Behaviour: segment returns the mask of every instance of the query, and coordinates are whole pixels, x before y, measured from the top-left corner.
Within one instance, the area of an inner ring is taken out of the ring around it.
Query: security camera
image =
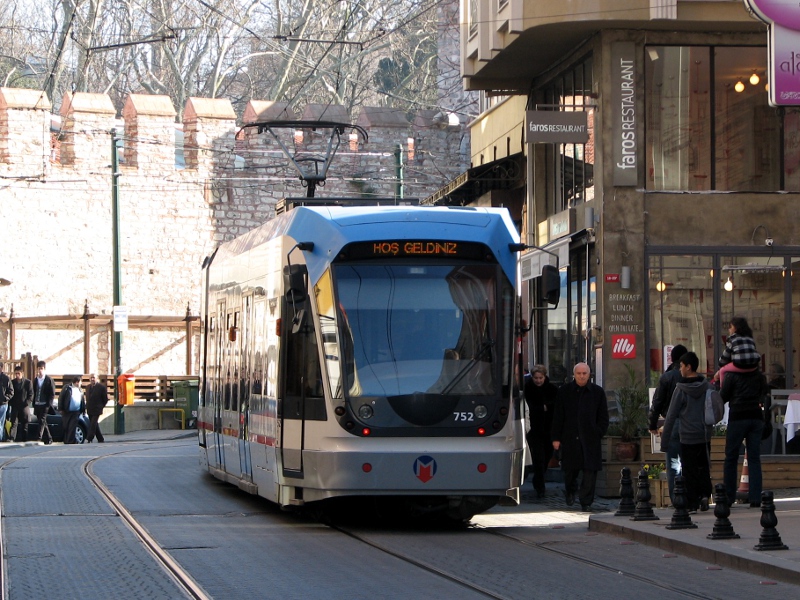
[[[768,237],[765,241],[765,245],[770,247],[773,246],[774,242],[773,238]]]

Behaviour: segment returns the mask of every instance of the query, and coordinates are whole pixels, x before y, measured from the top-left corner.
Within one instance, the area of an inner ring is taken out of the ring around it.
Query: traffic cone
[[[739,488],[737,489],[736,496],[737,501],[747,501],[749,498],[749,473],[747,455],[747,451],[745,447],[745,451]]]

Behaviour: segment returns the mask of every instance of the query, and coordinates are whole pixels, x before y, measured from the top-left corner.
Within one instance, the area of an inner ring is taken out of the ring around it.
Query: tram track
[[[471,529],[487,535],[497,536],[528,548],[545,552],[579,563],[584,566],[601,570],[653,587],[655,592],[661,591],[699,600],[710,600],[716,596],[700,593],[650,577],[645,576],[599,561],[586,558],[577,554],[553,547],[547,543],[535,542],[473,524]],[[424,562],[369,538],[350,528],[337,525],[327,524],[333,529],[351,538],[393,557],[433,574],[437,575],[462,587],[496,600],[513,600],[513,598],[484,587],[446,570]]]
[[[138,448],[114,452],[90,459],[82,465],[82,471],[97,491],[110,505],[115,513],[135,535],[154,560],[170,577],[175,585],[190,598],[197,600],[213,600],[199,585],[150,534],[93,472],[93,464],[106,458],[119,456],[128,453],[142,451]],[[8,466],[31,456],[24,456],[5,461],[0,468],[0,599],[7,600],[9,596],[7,572],[7,557],[3,527],[4,514],[2,510],[3,498],[2,473]],[[63,450],[59,448],[47,450],[50,452]]]
[[[201,586],[172,557],[148,532],[94,473],[92,468],[95,462],[110,457],[139,450],[138,449],[119,452],[106,455],[89,460],[83,466],[84,473],[92,483],[109,503],[120,517],[133,532],[157,562],[172,576],[176,583],[180,587],[192,598],[196,600],[212,600],[211,596],[207,595]]]

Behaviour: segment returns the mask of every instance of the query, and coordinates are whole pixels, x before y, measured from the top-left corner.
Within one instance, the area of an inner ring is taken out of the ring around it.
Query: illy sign
[[[612,335],[612,358],[617,359],[632,359],[636,357],[636,348],[635,335],[626,334],[628,335]]]

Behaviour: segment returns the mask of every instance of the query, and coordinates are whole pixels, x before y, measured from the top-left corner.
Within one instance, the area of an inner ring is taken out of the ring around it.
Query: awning
[[[455,205],[462,206],[467,205],[489,191],[499,189],[511,189],[523,186],[525,182],[525,176],[522,155],[515,155],[472,168],[464,172],[433,194],[420,201],[420,205]]]

